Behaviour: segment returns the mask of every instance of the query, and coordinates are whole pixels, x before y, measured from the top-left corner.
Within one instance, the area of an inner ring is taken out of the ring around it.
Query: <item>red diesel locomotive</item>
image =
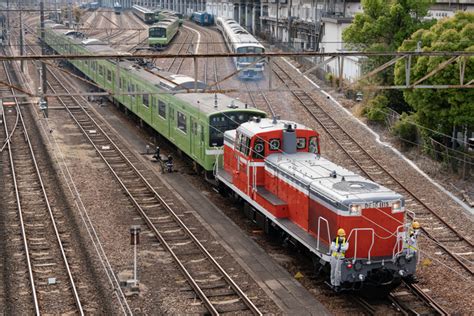
[[[405,222],[405,211],[403,197],[393,191],[364,178],[321,157],[318,133],[306,127],[287,121],[257,118],[241,125],[235,130],[226,131],[224,135],[224,146],[223,159],[218,159],[215,169],[215,176],[221,188],[231,192],[245,201],[247,214],[263,227],[267,233],[276,230],[295,243],[304,247],[309,251],[318,270],[328,265],[331,257],[329,247],[339,228],[343,228],[347,233],[349,245],[341,272],[341,285],[346,289],[355,289],[368,284],[378,286],[390,287],[398,285],[402,278],[410,278],[415,274],[417,258],[408,253],[403,239],[410,224]]]

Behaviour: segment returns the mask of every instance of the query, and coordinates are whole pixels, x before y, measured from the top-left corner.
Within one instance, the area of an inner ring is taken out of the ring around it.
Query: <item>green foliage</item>
[[[362,0],[362,4],[364,12],[356,15],[352,24],[343,31],[343,40],[352,49],[377,52],[395,51],[412,33],[421,28],[428,28],[434,23],[431,21],[423,21],[423,17],[427,14],[429,6],[433,1],[431,0]],[[390,101],[390,107],[399,112],[409,110],[401,91],[395,91],[384,92]],[[394,81],[394,73],[389,68],[370,78],[375,84],[386,85],[391,85]],[[365,60],[363,66],[363,72],[368,72],[389,61],[392,57],[385,57],[372,57]]]
[[[400,118],[400,120],[395,123],[393,127],[392,132],[395,136],[398,136],[401,140],[407,144],[411,144],[416,143],[417,139],[417,127],[414,122],[415,120],[414,115],[408,115],[407,113],[403,113]]]
[[[474,127],[474,91],[470,89],[414,89],[404,91],[404,97],[406,101],[417,113],[417,119],[420,124],[429,128],[449,135],[454,126],[467,126],[471,131]],[[440,20],[428,30],[418,30],[399,47],[399,51],[415,51],[420,41],[422,51],[474,51],[474,13],[459,12],[452,18]],[[411,75],[411,84],[435,69],[443,62],[449,59],[449,57],[413,57],[411,63],[412,68]],[[444,84],[459,85],[459,73],[464,59],[458,59],[422,83],[424,84]],[[395,83],[405,85],[405,59],[395,64]],[[469,56],[466,60],[464,83],[474,80],[474,58]]]
[[[433,23],[429,21],[424,22],[422,19],[427,14],[429,6],[432,0],[362,0],[362,5],[365,12],[356,14],[353,23],[343,31],[343,41],[354,46],[363,45],[367,51],[379,51],[396,50],[402,43],[406,39],[415,31],[423,27],[427,28]]]
[[[380,94],[370,100],[364,110],[364,114],[369,120],[379,122],[384,122],[387,115],[388,106],[389,102],[388,98],[384,95]]]

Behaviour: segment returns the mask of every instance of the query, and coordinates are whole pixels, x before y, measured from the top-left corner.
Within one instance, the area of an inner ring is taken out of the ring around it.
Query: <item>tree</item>
[[[379,51],[396,51],[403,41],[408,38],[412,33],[421,28],[428,28],[434,23],[423,19],[427,14],[429,6],[433,1],[431,0],[362,0],[362,6],[365,12],[356,14],[353,23],[343,31],[343,40],[349,47],[360,50],[376,52]],[[408,110],[407,106],[403,98],[402,92],[395,90],[390,90],[382,93],[389,99],[389,106],[399,112]],[[376,83],[383,85],[391,85],[394,81],[393,72],[387,69],[371,79]],[[389,61],[391,57],[379,57],[366,60],[363,67],[365,71],[369,71]]]
[[[404,97],[407,103],[414,109],[418,123],[435,131],[450,135],[453,128],[459,127],[474,131],[474,89],[414,89],[404,91]],[[474,13],[458,12],[452,18],[440,20],[428,30],[418,30],[399,47],[399,51],[414,51],[420,44],[423,51],[469,51],[474,52]],[[425,57],[412,58],[411,65],[411,83],[421,78],[437,67],[450,57]],[[465,58],[458,58],[457,60],[423,82],[423,84],[460,84],[459,79],[460,68]],[[405,59],[395,64],[395,84],[405,84]],[[466,61],[464,83],[474,79],[474,57],[468,57]],[[424,134],[433,134],[425,129]]]

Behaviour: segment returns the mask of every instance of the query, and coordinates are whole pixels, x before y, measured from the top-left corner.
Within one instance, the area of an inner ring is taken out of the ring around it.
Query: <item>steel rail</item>
[[[17,183],[16,178],[15,165],[11,145],[10,139],[8,139],[7,144],[9,156],[10,163],[12,167],[12,177],[15,190],[15,198],[17,202],[19,218],[20,219],[21,233],[23,241],[23,245],[25,249],[28,271],[32,293],[35,312],[36,315],[40,315],[39,303],[37,297],[32,265],[30,255],[28,244],[26,237],[26,233],[20,197]],[[8,70],[4,61],[2,66],[5,70],[6,77],[9,79]],[[4,122],[4,128],[7,136],[9,134],[6,119]],[[15,97],[16,104],[18,101]]]
[[[272,118],[276,118],[276,114],[270,102],[267,97],[264,93],[263,91],[252,91],[250,90],[247,82],[245,82],[245,86],[253,104],[255,108],[257,108],[255,98],[253,94],[254,93],[260,93],[260,94],[264,100],[272,116]]]
[[[423,291],[419,286],[415,284],[411,284],[404,282],[402,283],[405,287],[412,295],[416,297],[427,307],[431,309],[431,310],[439,315],[447,315],[451,314],[442,307],[432,298]],[[407,303],[401,302],[394,293],[389,293],[388,298],[397,308],[400,312],[407,316],[410,315],[420,315],[420,313],[413,308],[407,305]]]
[[[102,246],[99,241],[99,247],[103,254],[105,258],[106,264],[102,263],[103,266],[108,276],[117,298],[124,312],[124,314],[133,315],[133,314],[123,292],[120,288],[114,272],[107,258]],[[94,233],[93,234],[89,233],[89,234],[93,240],[92,235],[96,237],[98,241],[99,240],[94,228],[91,222],[90,224],[92,229]],[[30,45],[26,44],[27,48],[34,52],[34,49]],[[48,83],[48,86],[52,89],[54,89],[51,84]],[[63,95],[69,97],[70,93]],[[112,277],[116,284],[116,285],[113,284]],[[90,221],[88,214],[87,216],[88,220]],[[60,101],[61,102],[61,98],[58,98]],[[64,106],[66,104],[62,103]],[[72,185],[75,187],[75,184]],[[121,299],[123,302],[122,304]],[[76,190],[77,192],[77,187]]]
[[[131,168],[140,179],[156,197],[162,205],[182,228],[221,274],[248,308],[256,315],[263,315],[227,273],[205,248],[162,197],[156,191],[137,168],[133,164],[95,120],[85,110],[77,99],[72,98],[82,109],[84,113],[88,118],[100,131]],[[160,241],[170,253],[190,283],[190,284],[197,293],[213,315],[219,314],[213,305],[195,281],[163,237],[142,208],[132,195],[126,186],[115,171],[83,128],[72,112],[68,109],[66,104],[61,101],[69,113],[96,151],[106,164],[125,191],[149,227]],[[67,92],[68,90],[51,70],[50,73]]]
[[[187,33],[186,37],[182,44],[180,46],[178,50],[177,56],[183,57],[180,54],[184,46],[186,44],[190,45],[187,42],[187,41],[190,35],[190,33]],[[171,69],[176,61],[179,57],[174,57],[171,63],[167,68],[167,71],[171,73]],[[185,59],[181,58],[179,63],[178,66],[177,71],[173,72],[177,74],[178,74],[181,67]],[[191,41],[193,37],[192,35],[191,39]]]
[[[451,313],[449,313],[442,307],[431,297],[424,292],[417,284],[410,284],[406,283],[407,287],[411,289],[414,293],[424,300],[427,305],[428,305],[441,315],[448,315]]]
[[[466,242],[470,247],[474,246],[472,242],[466,238],[443,219],[433,210],[419,198],[384,167],[353,137],[345,131],[345,129],[336,121],[332,117],[327,111],[320,107],[313,97],[304,91],[292,91],[288,83],[289,79],[295,86],[302,87],[294,81],[288,73],[277,63],[273,63],[288,79],[283,78],[282,74],[273,69],[278,78],[284,83],[312,117],[320,124],[327,133],[340,147],[347,155],[369,178],[373,180],[373,178],[365,169],[348,151],[329,130],[325,123],[316,115],[312,111],[302,98],[302,96],[308,98],[312,103],[315,106],[323,112],[331,122],[335,124],[339,129],[343,133],[384,172],[389,176],[404,190],[410,195],[422,206],[438,219],[443,224],[448,228],[462,241]],[[467,271],[472,275],[474,272],[464,262],[423,227],[421,227],[426,236],[432,240]]]
[[[63,262],[65,266],[72,290],[74,299],[77,307],[79,311],[80,315],[84,315],[82,304],[77,289],[69,264],[63,245],[52,209],[49,200],[39,168],[33,148],[30,141],[26,125],[23,118],[19,104],[17,99],[15,97],[15,101],[18,115],[20,119],[23,129],[24,137],[29,149],[41,189],[41,190],[55,234],[56,239],[60,250]],[[8,80],[11,84],[11,78],[8,73],[5,63],[4,65],[5,69]],[[15,182],[15,187],[18,195],[18,189]],[[22,229],[22,233],[26,233],[24,229]],[[12,169],[14,169],[14,165],[12,163]],[[7,128],[6,125],[7,125],[5,120],[5,128]],[[11,153],[11,148],[9,150]],[[10,140],[7,141],[10,143]]]

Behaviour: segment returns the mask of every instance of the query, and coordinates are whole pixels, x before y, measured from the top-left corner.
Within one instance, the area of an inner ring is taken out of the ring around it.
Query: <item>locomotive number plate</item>
[[[391,202],[385,201],[379,201],[377,202],[366,202],[363,207],[364,208],[380,208],[389,207],[391,206]]]

